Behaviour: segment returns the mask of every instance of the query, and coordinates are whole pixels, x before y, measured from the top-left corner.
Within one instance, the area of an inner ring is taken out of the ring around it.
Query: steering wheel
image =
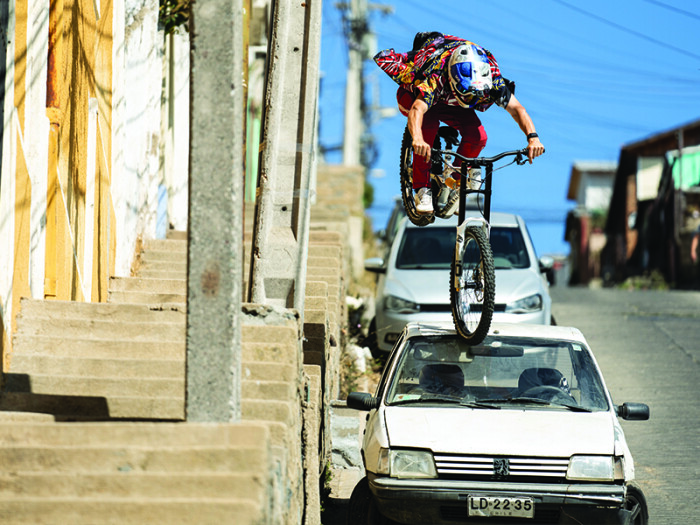
[[[577,405],[575,398],[563,390],[557,387],[549,385],[541,385],[530,388],[522,393],[520,397],[530,397],[540,399],[551,402],[557,400],[557,402],[566,404],[572,402]]]

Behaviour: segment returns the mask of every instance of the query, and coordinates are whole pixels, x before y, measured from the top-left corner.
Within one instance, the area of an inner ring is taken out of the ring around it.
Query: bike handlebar
[[[446,150],[432,149],[433,152],[442,155],[448,155],[460,158],[462,161],[467,163],[472,166],[485,166],[490,165],[507,156],[517,156],[516,161],[519,165],[525,161],[522,158],[523,155],[527,156],[527,147],[520,150],[514,150],[503,152],[491,157],[483,157],[469,158],[450,150]]]

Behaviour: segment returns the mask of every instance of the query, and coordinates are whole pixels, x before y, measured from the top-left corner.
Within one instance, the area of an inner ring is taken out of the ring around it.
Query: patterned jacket
[[[398,84],[417,95],[421,94],[429,108],[438,103],[454,106],[460,106],[449,85],[448,68],[450,56],[459,45],[474,43],[457,37],[436,32],[431,33],[418,33],[414,41],[414,50],[404,53],[397,53],[393,48],[379,52],[374,58],[378,66]],[[503,78],[495,58],[488,50],[474,44],[485,52],[491,67],[493,86],[486,98],[475,98],[467,106],[480,111],[485,111],[494,103],[505,108],[515,87],[514,83]]]

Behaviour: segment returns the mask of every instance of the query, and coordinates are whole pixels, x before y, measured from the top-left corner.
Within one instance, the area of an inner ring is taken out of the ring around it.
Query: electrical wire
[[[661,41],[612,21],[580,8],[569,3],[563,0],[551,0],[572,10],[615,28],[619,30],[633,35],[650,42],[693,58],[700,60],[700,55],[691,52],[686,50]]]
[[[659,6],[680,14],[699,20],[700,20],[700,15],[684,10],[657,0],[643,0],[653,5]]]

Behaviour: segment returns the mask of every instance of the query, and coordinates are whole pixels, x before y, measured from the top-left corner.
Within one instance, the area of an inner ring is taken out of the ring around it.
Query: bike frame
[[[509,151],[500,153],[492,157],[481,157],[471,158],[465,157],[451,150],[433,150],[443,156],[448,156],[461,159],[462,163],[460,169],[461,178],[459,192],[459,199],[458,220],[460,228],[466,227],[465,220],[467,220],[466,213],[466,199],[468,194],[480,194],[484,196],[484,200],[482,214],[481,218],[473,217],[468,218],[469,221],[480,221],[488,238],[490,231],[490,222],[492,187],[492,181],[493,167],[496,162],[508,156],[516,156],[516,163],[521,164],[525,162],[523,156],[527,156],[527,149]],[[485,169],[484,180],[484,184],[480,188],[475,190],[467,187],[468,167],[481,167]]]

